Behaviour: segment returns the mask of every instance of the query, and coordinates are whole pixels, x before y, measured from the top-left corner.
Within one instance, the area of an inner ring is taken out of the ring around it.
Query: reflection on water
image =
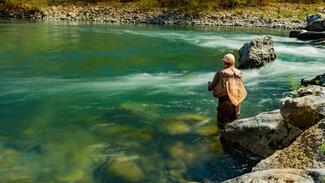
[[[314,75],[324,72],[325,64],[322,59],[325,54],[324,49],[311,46],[295,40],[286,38],[286,32],[257,29],[205,28],[162,26],[137,26],[97,24],[92,25],[82,24],[9,22],[3,20],[0,24],[0,44],[5,45],[0,48],[0,182],[30,183],[57,182],[79,183],[104,182],[178,182],[211,180],[220,181],[237,176],[249,170],[249,166],[223,152],[219,139],[219,131],[215,123],[215,101],[207,91],[206,86],[222,63],[218,61],[226,52],[236,52],[246,42],[265,32],[273,34],[278,57],[276,61],[258,70],[245,71],[245,82],[249,95],[242,108],[242,117],[251,116],[263,111],[270,110],[278,107],[278,100],[290,92],[289,75],[297,79]]]

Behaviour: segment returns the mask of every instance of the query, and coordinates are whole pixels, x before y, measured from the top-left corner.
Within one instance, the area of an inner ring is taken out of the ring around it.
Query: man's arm
[[[212,91],[216,86],[220,78],[220,76],[219,72],[217,72],[214,77],[212,82],[210,83],[209,83],[208,87],[208,91]]]

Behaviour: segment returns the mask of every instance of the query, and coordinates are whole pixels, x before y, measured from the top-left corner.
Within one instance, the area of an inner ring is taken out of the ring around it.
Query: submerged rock
[[[316,77],[309,79],[302,79],[301,81],[301,85],[307,86],[310,85],[317,85],[325,87],[325,73],[323,74],[317,75]]]
[[[277,183],[309,183],[322,182],[322,176],[316,171],[311,171],[295,169],[270,169],[272,170],[268,170],[262,171],[249,173],[244,175],[224,182],[225,183],[264,183],[268,182]]]
[[[307,16],[307,30],[312,31],[325,31],[325,14],[323,14],[317,13],[319,14],[314,14]]]
[[[270,36],[262,36],[255,39],[249,43],[245,43],[243,47],[241,48],[239,52],[240,56],[239,61],[239,68],[241,69],[258,68],[262,67],[266,63],[274,61],[276,58],[276,54],[273,45],[272,37]]]
[[[276,152],[271,156],[262,161],[254,167],[254,171],[266,170],[276,168],[295,168],[299,169],[314,168],[325,168],[325,156],[323,148],[322,148],[325,142],[325,119],[318,123],[318,124],[303,132],[291,145],[284,149]]]
[[[131,160],[127,157],[120,157],[113,160],[109,161],[98,168],[95,173],[95,178],[96,178],[98,182],[106,183],[123,182],[143,182],[145,177],[145,175],[140,167],[137,163],[136,160]]]
[[[267,157],[273,154],[277,150],[285,147],[289,145],[301,132],[299,129],[283,122],[279,110],[274,110],[276,111],[262,113],[254,117],[243,119],[238,120],[233,122],[226,126],[222,137],[227,141],[237,144],[245,149],[258,155],[263,157]]]
[[[306,129],[314,125],[319,121],[325,116],[325,97],[323,96],[308,95],[308,96],[301,97],[297,98],[290,98],[285,100],[280,110],[282,116],[284,121],[285,122],[301,129]]]

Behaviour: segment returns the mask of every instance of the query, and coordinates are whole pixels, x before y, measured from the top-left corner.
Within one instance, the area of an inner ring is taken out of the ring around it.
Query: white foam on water
[[[309,57],[316,57],[325,58],[325,49],[314,47],[310,45],[295,46],[280,44],[276,44],[275,47],[276,52],[278,53],[291,55]]]
[[[179,30],[177,31],[174,30],[160,31],[130,30],[113,30],[114,32],[132,34],[150,37],[160,38],[169,40],[174,41],[184,41],[191,44],[201,47],[214,48],[222,48],[239,49],[245,44],[243,43],[249,42],[259,36],[257,35],[244,34],[238,33],[227,34],[219,32],[199,32]],[[308,57],[325,57],[325,50],[320,48],[315,47],[311,45],[305,44],[300,44],[304,42],[299,40],[298,40],[287,37],[276,36],[272,36],[272,38],[275,43],[275,49],[277,53],[284,54],[301,56]],[[300,43],[298,44],[291,44],[293,43]]]
[[[122,93],[133,91],[141,89],[145,92],[143,95],[152,95],[164,92],[171,93],[177,95],[198,95],[194,90],[205,87],[207,89],[207,83],[213,79],[215,73],[211,72],[193,73],[189,74],[168,72],[155,74],[143,73],[92,80],[59,79],[45,78],[29,78],[27,83],[26,79],[16,80],[15,85],[12,89],[12,92],[8,91],[5,93],[10,94],[16,93],[17,90],[33,92],[33,97],[50,95],[62,92],[69,94],[76,94],[81,93],[87,95],[91,95],[101,91],[101,96],[115,96],[111,94],[119,95]],[[253,87],[258,85],[261,83],[282,83],[290,81],[288,78],[290,74],[298,79],[314,76],[323,73],[325,70],[325,63],[317,62],[288,62],[278,59],[271,63],[270,63],[259,69],[243,70],[244,74],[244,82],[247,87]],[[269,87],[272,88],[271,84]]]

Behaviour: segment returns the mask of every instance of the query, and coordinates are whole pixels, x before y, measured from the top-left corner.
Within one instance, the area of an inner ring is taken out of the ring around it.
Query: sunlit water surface
[[[0,182],[31,183],[69,182],[73,183],[118,182],[151,182],[220,181],[240,175],[248,170],[248,166],[223,152],[218,137],[219,132],[215,124],[215,116],[216,102],[207,90],[207,83],[222,65],[222,56],[229,52],[238,54],[238,49],[246,42],[262,34],[271,34],[275,42],[275,47],[278,57],[276,61],[258,70],[244,71],[246,84],[249,95],[242,106],[242,117],[247,117],[279,107],[279,99],[289,94],[292,83],[302,78],[316,75],[325,71],[325,50],[287,37],[288,31],[278,31],[267,29],[250,29],[158,26],[138,26],[122,25],[43,23],[10,21],[2,20],[0,26]]]

